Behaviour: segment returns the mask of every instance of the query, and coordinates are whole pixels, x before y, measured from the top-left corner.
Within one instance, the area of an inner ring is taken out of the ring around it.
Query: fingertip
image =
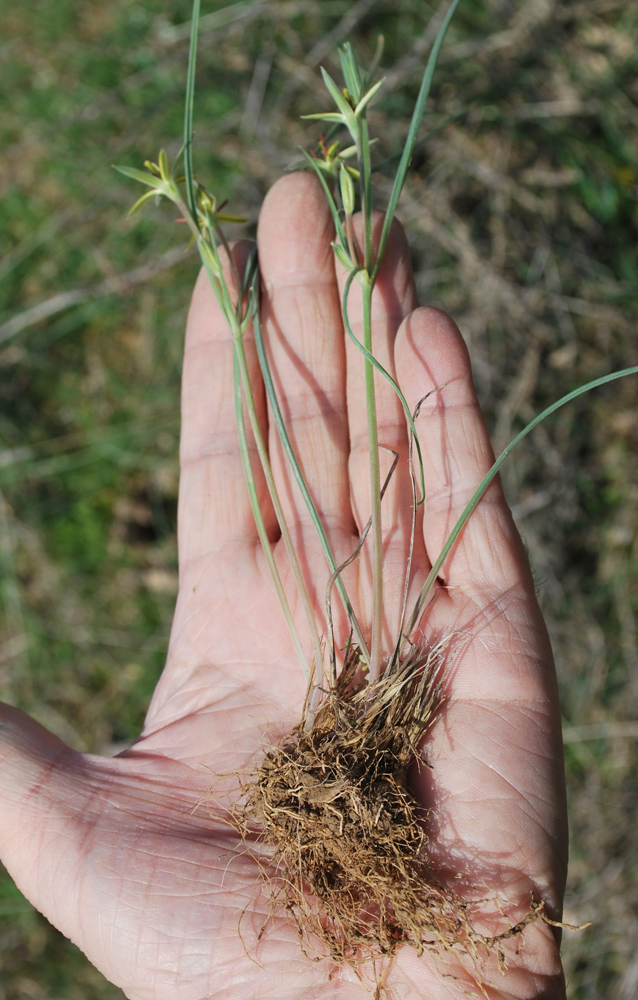
[[[395,354],[398,372],[405,374],[410,384],[420,379],[425,391],[463,379],[471,378],[471,364],[467,346],[457,325],[449,315],[438,307],[418,307],[405,318],[398,333],[395,348]]]
[[[296,172],[280,178],[267,193],[260,212],[257,236],[260,254],[261,273],[266,288],[312,284],[320,280],[334,280],[332,241],[334,237],[334,229],[329,206],[324,192],[317,178],[312,173]]]
[[[284,175],[277,179],[268,191],[266,195],[260,212],[259,225],[270,222],[272,216],[277,216],[281,211],[287,212],[301,206],[311,212],[317,209],[323,211],[326,201],[325,193],[317,177],[309,171],[295,171]]]

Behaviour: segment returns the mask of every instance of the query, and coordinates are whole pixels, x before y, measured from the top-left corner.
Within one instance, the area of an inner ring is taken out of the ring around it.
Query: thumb
[[[0,857],[21,891],[57,928],[67,931],[71,911],[76,909],[74,868],[77,864],[77,836],[87,795],[86,781],[81,780],[81,756],[31,718],[13,707],[0,703]]]

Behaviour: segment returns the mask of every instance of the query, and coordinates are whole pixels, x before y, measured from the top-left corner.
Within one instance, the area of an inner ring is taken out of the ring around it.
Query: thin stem
[[[352,261],[356,264],[358,264],[359,260],[358,250],[355,242],[352,218],[351,213],[346,216],[346,227],[347,247]]]
[[[413,469],[413,451],[414,435],[410,429],[409,438],[409,448],[408,465],[412,495],[412,509],[410,537],[404,580],[404,585],[397,641],[392,656],[388,665],[388,672],[394,670],[398,664],[403,643],[402,639],[406,613],[416,533],[417,513],[417,494],[416,481]],[[417,420],[423,400],[422,399],[414,410],[413,421]]]
[[[357,269],[349,274],[344,290],[342,304],[342,314],[346,331],[348,335],[357,348],[385,379],[389,382],[397,396],[403,408],[417,452],[419,467],[420,489],[421,496],[417,500],[417,506],[421,505],[425,498],[425,480],[422,453],[413,416],[403,393],[394,379],[375,357],[372,353],[368,351],[355,335],[349,320],[348,309],[349,292],[354,279],[361,270]]]
[[[372,173],[370,151],[370,141],[367,123],[364,113],[360,123],[360,137],[357,144],[358,148],[361,186],[362,212],[364,231],[364,265],[369,274],[372,274],[373,263],[372,226]]]
[[[234,339],[234,393],[236,421],[242,464],[251,506],[261,544],[282,609],[296,653],[304,673],[307,683],[310,683],[311,673],[283,586],[266,529],[260,506],[249,453],[243,409],[240,363],[238,345],[238,341]]]
[[[370,655],[359,623],[340,576],[336,561],[315,505],[310,494],[293,449],[283,418],[275,390],[265,349],[258,308],[254,308],[253,315],[253,326],[257,351],[266,390],[274,419],[282,445],[316,531],[331,573],[337,574],[336,579],[338,590],[362,655],[366,662],[369,663]]]
[[[373,579],[373,596],[369,682],[374,683],[379,677],[381,670],[383,624],[383,559],[378,430],[374,378],[374,367],[366,357],[364,361],[364,370],[369,453],[371,509],[373,545],[372,567]],[[371,306],[372,288],[368,280],[364,280],[362,284],[363,298],[363,321],[364,345],[367,351],[372,353],[372,331]],[[360,272],[367,277],[366,272]]]
[[[323,671],[323,656],[313,610],[284,514],[272,471],[268,454],[259,423],[252,391],[242,336],[233,331],[233,337],[235,345],[244,396],[259,457],[287,553],[311,633],[316,671]]]
[[[331,591],[334,584],[339,578],[344,569],[356,559],[366,540],[372,524],[372,518],[369,518],[358,542],[352,553],[333,573],[326,587],[326,609],[328,628],[330,659],[330,675],[333,686],[336,681],[336,658],[335,653],[333,621],[331,603]],[[394,456],[393,462],[380,493],[380,499],[382,500],[397,466],[399,457],[398,452],[393,452]],[[369,656],[365,661],[369,669]]]
[[[378,256],[371,276],[373,286],[376,281],[393,219],[402,189],[409,169],[410,163],[417,141],[418,133],[424,113],[439,53],[447,30],[460,0],[452,0],[432,48],[424,74],[414,110],[402,157],[396,175],[385,216],[384,222],[380,239]]]
[[[231,247],[222,228],[218,223],[217,235],[226,253],[237,292],[241,296],[241,289],[242,285],[232,251]],[[237,304],[236,312],[237,316],[241,317],[242,301],[240,297]],[[211,243],[214,242],[214,234],[210,232]]]
[[[363,343],[368,356],[364,356],[364,376],[368,435],[372,534],[372,565],[373,599],[371,627],[370,658],[368,682],[373,684],[381,674],[383,630],[383,548],[378,430],[373,364],[369,356],[373,355],[372,334],[372,285],[370,281],[373,261],[372,226],[372,200],[370,142],[365,112],[359,122],[357,148],[360,176],[361,204],[363,224],[363,268],[358,275],[362,287],[363,321]]]
[[[194,0],[193,5],[186,92],[184,122],[184,164],[186,195],[191,215],[197,227],[197,217],[192,148],[194,100],[195,94],[195,78],[197,46],[200,12],[200,0]]]
[[[345,248],[347,245],[347,240],[340,217],[338,209],[331,190],[321,170],[314,159],[304,150],[301,151],[320,182],[324,191],[331,213],[335,227],[336,234],[341,245]]]
[[[272,473],[267,451],[260,428],[249,376],[243,340],[243,326],[241,318],[241,301],[234,308],[226,284],[215,275],[203,246],[210,250],[221,274],[221,263],[215,241],[211,233],[212,246],[200,232],[195,232],[196,239],[204,267],[216,297],[229,325],[233,339],[235,377],[243,391],[259,457],[298,589],[310,628],[316,670],[323,670],[323,658],[313,610],[294,549]],[[263,519],[257,497],[245,439],[245,432],[242,410],[240,426],[239,417],[237,421],[243,465],[252,509],[260,539],[291,636],[306,679],[309,684],[312,673],[299,639],[263,523]],[[194,230],[194,222],[185,214],[190,227]]]

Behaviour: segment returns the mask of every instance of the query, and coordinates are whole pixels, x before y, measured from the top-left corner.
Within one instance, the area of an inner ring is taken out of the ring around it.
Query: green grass
[[[176,582],[175,528],[180,359],[185,313],[196,267],[194,256],[166,258],[183,237],[167,208],[125,219],[136,192],[110,169],[113,162],[139,167],[163,145],[174,156],[181,137],[190,2],[41,0],[0,10],[1,191],[0,220],[0,695],[38,718],[79,750],[110,751],[135,737],[165,654]],[[637,362],[635,320],[638,295],[638,93],[635,43],[638,13],[631,4],[605,1],[528,5],[519,0],[462,0],[437,72],[425,129],[456,115],[451,125],[418,151],[401,214],[409,233],[422,296],[453,313],[471,346],[477,384],[498,450],[533,414],[586,380]],[[638,425],[634,381],[611,385],[574,404],[528,438],[503,475],[531,556],[556,653],[565,722],[576,733],[566,752],[573,843],[567,919],[595,921],[590,931],[564,937],[571,1000],[628,1000],[638,904],[636,740],[614,733],[613,725],[638,719]],[[253,3],[231,5],[246,16],[232,23],[225,2],[205,2],[203,15],[226,11],[202,38],[198,62],[195,155],[198,175],[253,226],[265,190],[317,131],[299,115],[315,110],[320,62],[336,77],[337,26],[353,5],[309,0],[293,7],[281,0],[256,17]],[[0,881],[0,995],[2,999],[111,1000],[120,996],[19,895],[6,875]],[[409,56],[430,12],[420,0],[377,1],[350,34],[365,63],[381,30],[386,35],[387,94],[370,111],[371,124],[383,137],[375,159],[400,153],[424,60]],[[33,323],[27,311],[61,293],[92,291],[80,302]],[[591,740],[582,726],[608,724],[612,736]],[[145,276],[135,269],[163,258],[170,269]],[[140,279],[127,290],[115,283],[133,272]],[[17,316],[24,325],[9,337],[6,324]],[[331,31],[331,54],[319,48]]]

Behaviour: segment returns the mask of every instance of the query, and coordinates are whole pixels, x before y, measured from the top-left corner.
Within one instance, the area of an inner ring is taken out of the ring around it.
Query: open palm
[[[28,898],[133,1000],[287,1000],[366,997],[370,988],[349,971],[306,959],[286,918],[271,914],[255,861],[223,818],[241,776],[254,765],[264,744],[284,736],[299,720],[305,688],[259,546],[244,486],[234,424],[232,344],[205,278],[199,278],[189,318],[183,384],[182,470],[179,519],[180,589],[167,663],[138,742],[115,760],[77,754],[13,708],[0,710],[0,844],[3,860]],[[451,638],[445,702],[423,748],[429,765],[414,775],[413,791],[428,809],[432,856],[440,879],[486,897],[500,897],[510,922],[525,916],[532,892],[558,918],[565,878],[565,826],[559,717],[551,654],[522,546],[497,483],[493,485],[466,527],[444,568],[420,628],[429,639]],[[265,327],[271,362],[294,444],[338,561],[349,556],[370,510],[361,358],[344,342],[328,212],[315,179],[294,174],[275,185],[263,207],[258,238],[264,290]],[[405,240],[397,226],[375,291],[374,318],[375,352],[397,378],[412,407],[433,388],[418,418],[425,463],[427,502],[414,549],[414,595],[455,521],[492,459],[462,339],[451,321],[437,310],[418,309]],[[402,456],[383,503],[388,651],[397,625],[411,520],[406,424],[392,391],[378,382],[380,442]],[[525,941],[506,942],[508,969],[504,974],[489,960],[483,972],[489,997],[560,999],[564,992],[556,941],[551,929],[539,921],[525,929]],[[388,993],[399,1000],[454,998],[477,994],[473,978],[449,957],[418,956],[404,947],[387,976]],[[321,623],[328,569],[271,430],[271,459]],[[372,602],[366,550],[345,578],[365,630]],[[284,577],[287,569],[263,483],[262,504]],[[268,420],[262,392],[258,397],[265,429]],[[352,321],[357,328],[357,301],[352,293]]]

